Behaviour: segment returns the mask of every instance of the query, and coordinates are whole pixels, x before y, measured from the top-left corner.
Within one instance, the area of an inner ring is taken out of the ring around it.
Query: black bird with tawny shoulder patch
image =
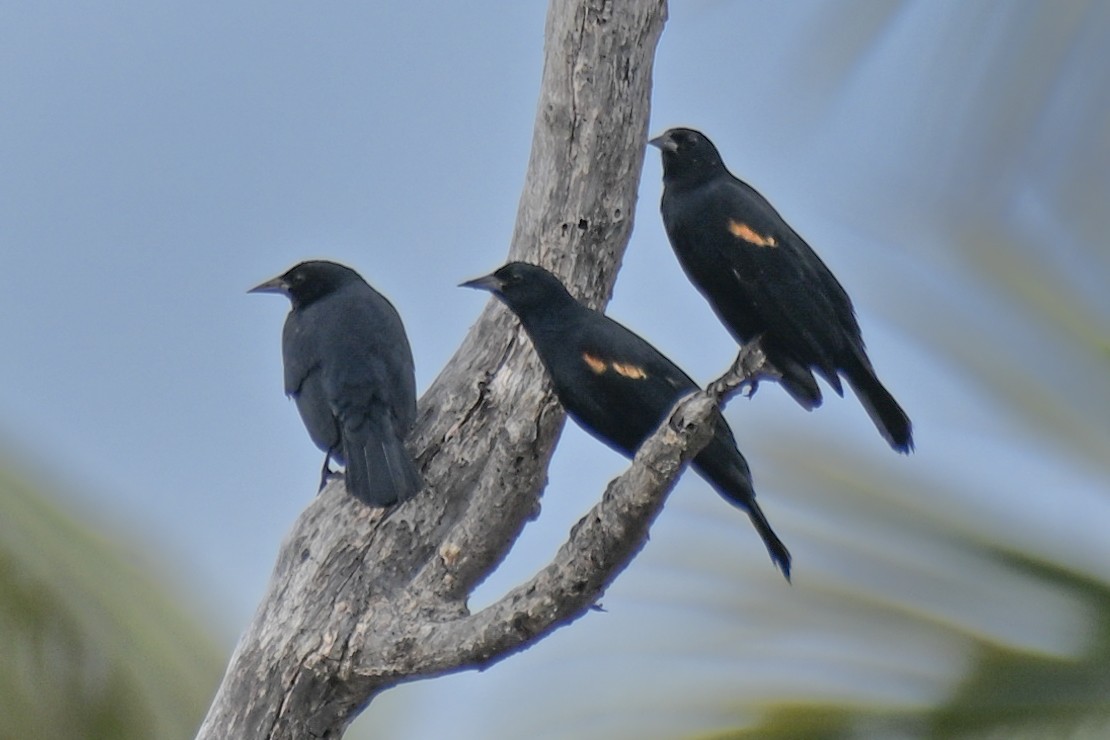
[[[729,173],[712,141],[694,129],[672,128],[650,142],[662,152],[664,190],[661,205],[662,219],[673,249],[683,269],[737,341],[743,344],[759,337],[767,358],[782,375],[780,383],[798,403],[808,410],[821,405],[822,395],[813,373],[817,372],[838,394],[844,395],[840,375],[847,380],[884,438],[897,451],[907,453],[913,449],[912,428],[908,416],[875,376],[849,296],[820,258],[756,190]]]
[[[691,378],[644,339],[613,320],[575,300],[557,277],[539,266],[513,261],[487,276],[466,282],[463,286],[491,291],[517,315],[551,378],[557,396],[569,415],[591,434],[627,457],[632,457],[645,439],[657,428],[676,402],[699,388]],[[729,502],[747,512],[775,563],[789,580],[791,556],[755,501],[750,470],[724,417],[718,412],[714,418],[714,437],[690,464]]]

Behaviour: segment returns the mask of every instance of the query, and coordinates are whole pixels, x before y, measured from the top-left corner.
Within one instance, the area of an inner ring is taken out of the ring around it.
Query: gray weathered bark
[[[197,738],[338,738],[357,713],[379,692],[405,681],[486,665],[521,649],[584,612],[638,550],[682,463],[705,442],[694,426],[667,427],[644,447],[631,469],[609,487],[601,502],[576,526],[555,560],[529,581],[486,609],[471,615],[465,601],[472,590],[501,561],[527,521],[537,513],[546,467],[564,418],[528,342],[509,313],[491,301],[451,361],[424,396],[412,446],[425,477],[427,489],[408,503],[387,511],[369,509],[345,494],[340,481],[333,482],[305,509],[282,546],[266,596],[238,646]],[[544,71],[530,160],[509,257],[543,264],[564,278],[572,292],[597,307],[606,303],[629,237],[647,135],[653,55],[666,15],[666,1],[551,0],[547,21]],[[714,402],[700,395],[684,412],[704,421]]]

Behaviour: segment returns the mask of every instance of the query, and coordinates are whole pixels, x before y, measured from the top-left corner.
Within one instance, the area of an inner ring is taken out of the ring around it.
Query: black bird
[[[329,459],[346,465],[345,480],[347,491],[370,506],[387,506],[411,497],[422,488],[421,478],[403,443],[416,418],[414,362],[402,322],[393,305],[350,268],[330,261],[305,261],[248,292],[284,294],[293,304],[283,329],[284,392],[294,399],[311,439],[325,452],[321,489],[329,473]]]
[[[847,379],[884,438],[897,451],[907,453],[913,449],[911,421],[877,378],[868,357],[850,298],[822,260],[757,191],[728,172],[714,144],[699,131],[675,127],[649,142],[662,152],[664,190],[661,205],[662,218],[674,252],[691,282],[697,287],[738,342],[745,343],[759,337],[767,358],[782,375],[781,384],[808,411],[820,405],[823,397],[813,374],[815,370],[842,396],[841,374]]]
[[[550,375],[557,395],[568,414],[591,434],[625,456],[632,457],[643,441],[657,428],[677,400],[699,388],[693,380],[645,340],[603,314],[576,301],[555,275],[538,266],[513,261],[489,275],[461,285],[491,291],[517,315]],[[690,463],[726,500],[747,512],[775,563],[789,580],[791,557],[786,547],[776,535],[755,500],[750,471],[722,414],[716,413],[714,437]]]

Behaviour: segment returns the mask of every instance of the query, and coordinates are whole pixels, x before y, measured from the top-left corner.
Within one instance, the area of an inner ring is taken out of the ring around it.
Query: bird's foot
[[[758,335],[741,347],[733,364],[733,371],[742,376],[746,382],[752,386],[752,394],[758,383],[759,379],[766,375],[771,367],[762,345],[762,335]]]
[[[324,489],[330,477],[335,475],[338,473],[330,468],[330,460],[333,452],[329,450],[325,457],[321,471],[321,476],[318,493]]]
[[[774,372],[761,345],[762,334],[754,338],[742,346],[728,371],[722,376],[711,383],[708,390],[719,398],[729,396],[737,392],[743,392],[749,399],[755,394],[761,377],[774,377]]]

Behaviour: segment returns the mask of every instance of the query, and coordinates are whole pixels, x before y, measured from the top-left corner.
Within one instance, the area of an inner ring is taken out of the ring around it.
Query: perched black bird
[[[645,340],[603,314],[579,303],[553,274],[535,265],[513,261],[487,276],[466,282],[462,286],[488,290],[498,297],[518,316],[552,379],[555,391],[566,411],[591,434],[619,452],[631,458],[644,440],[657,428],[676,401],[698,388],[693,380]],[[724,418],[717,413],[713,440],[692,460],[692,466],[728,501],[747,512],[775,562],[789,580],[791,555],[774,532],[755,500],[750,471]]]
[[[817,371],[840,395],[844,395],[839,375],[843,373],[885,439],[897,451],[907,453],[913,449],[911,422],[894,398],[880,383],[867,356],[850,298],[820,258],[757,191],[728,172],[713,142],[696,130],[675,127],[649,142],[662,151],[664,189],[660,206],[667,235],[685,272],[740,344],[759,337],[767,358],[783,376],[781,382],[790,395],[808,411],[820,405],[823,397],[812,372]]]
[[[402,322],[393,305],[348,267],[328,261],[306,261],[249,291],[285,294],[293,304],[284,326],[282,343],[285,393],[293,398],[311,438],[326,453],[320,487],[326,482],[331,458],[346,466],[345,479],[347,491],[370,506],[386,506],[409,498],[420,490],[423,482],[403,443],[416,417],[414,363]]]

